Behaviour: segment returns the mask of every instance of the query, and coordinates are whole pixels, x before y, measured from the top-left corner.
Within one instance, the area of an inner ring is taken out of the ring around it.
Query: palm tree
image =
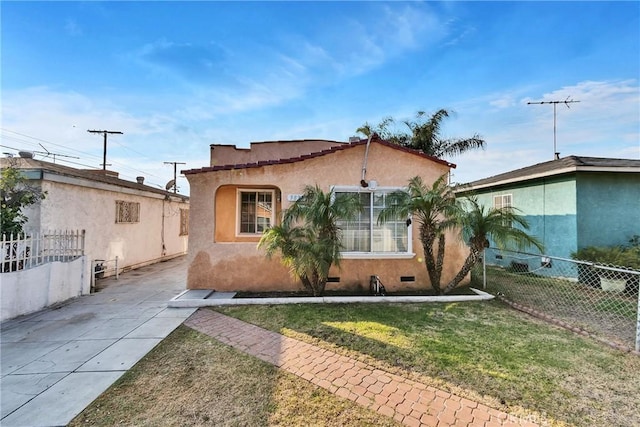
[[[306,186],[302,197],[284,212],[281,224],[269,228],[263,235],[257,247],[264,248],[268,258],[279,252],[282,258],[282,263],[289,268],[292,274],[300,279],[304,287],[315,296],[321,296],[324,291],[331,265],[339,266],[342,248],[340,228],[337,221],[353,218],[361,209],[360,200],[349,195],[334,195],[333,190],[325,193],[317,186]]]
[[[525,218],[517,214],[514,208],[487,209],[474,198],[469,199],[470,209],[465,210],[462,202],[456,199],[453,189],[446,183],[446,175],[443,175],[429,188],[418,175],[410,180],[406,191],[395,191],[388,196],[390,203],[380,214],[379,221],[383,222],[412,215],[419,225],[420,238],[424,253],[425,265],[433,288],[436,295],[450,292],[465,278],[473,266],[479,261],[483,251],[489,244],[489,239],[493,240],[499,247],[514,245],[520,250],[532,245],[542,251],[542,244],[534,237],[530,236],[525,232],[529,227]],[[440,283],[445,251],[445,232],[453,229],[461,229],[461,236],[470,248],[470,252],[457,275],[443,288]],[[517,225],[522,228],[514,228],[513,225]]]
[[[473,266],[479,262],[485,248],[490,247],[489,238],[499,247],[505,247],[514,245],[521,250],[534,245],[541,253],[544,247],[539,240],[529,235],[524,231],[529,229],[529,225],[525,218],[517,214],[515,209],[511,207],[495,208],[487,208],[479,203],[476,197],[471,197],[467,200],[470,206],[459,219],[461,228],[462,237],[471,250],[458,274],[445,286],[444,293],[451,291],[467,276]],[[522,227],[515,229],[514,224]]]
[[[406,191],[396,191],[388,195],[389,205],[381,211],[378,221],[383,222],[402,217],[408,217],[412,215],[414,220],[419,224],[420,239],[424,252],[425,265],[433,288],[437,296],[442,293],[440,283],[445,251],[445,232],[457,225],[462,212],[460,205],[457,201],[451,188],[447,183],[447,175],[445,174],[435,181],[431,187],[427,186],[419,176],[411,178]],[[437,241],[437,248],[434,247]]]
[[[485,148],[486,143],[477,133],[469,138],[441,138],[441,127],[443,120],[453,114],[449,110],[441,109],[429,116],[423,111],[418,111],[415,120],[406,120],[402,122],[407,126],[409,132],[399,132],[391,130],[390,126],[396,122],[392,117],[387,117],[380,122],[376,128],[367,123],[356,130],[367,137],[376,132],[383,139],[393,143],[418,150],[435,157],[452,156],[461,154],[472,149]]]

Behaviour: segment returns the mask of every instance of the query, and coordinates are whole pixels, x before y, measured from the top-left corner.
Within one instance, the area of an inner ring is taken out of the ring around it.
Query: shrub
[[[640,270],[640,236],[634,236],[630,240],[628,246],[617,246],[601,247],[591,246],[583,248],[571,254],[573,259],[614,266],[627,268],[636,270]]]

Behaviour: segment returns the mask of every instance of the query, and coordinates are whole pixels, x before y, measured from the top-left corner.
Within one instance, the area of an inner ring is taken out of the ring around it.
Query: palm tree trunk
[[[441,276],[444,262],[445,246],[445,237],[442,233],[438,238],[438,246],[436,264],[436,270],[438,287],[440,288]]]
[[[311,282],[307,276],[306,275],[304,276],[300,276],[300,278],[302,282],[304,287],[307,291],[311,292],[314,297],[315,295],[314,288]]]
[[[322,280],[320,280],[319,275],[316,270],[312,274],[311,285],[312,287],[313,297],[322,296],[325,287],[326,281]]]
[[[455,288],[467,275],[470,271],[473,266],[480,260],[480,251],[476,248],[471,248],[470,252],[459,272],[456,275],[447,285],[444,290],[445,294],[449,292]]]
[[[435,234],[422,229],[421,234],[421,240],[423,247],[425,258],[425,263],[432,287],[436,295],[441,295],[440,282],[440,275],[437,268],[435,258],[433,252],[433,244],[435,240]]]

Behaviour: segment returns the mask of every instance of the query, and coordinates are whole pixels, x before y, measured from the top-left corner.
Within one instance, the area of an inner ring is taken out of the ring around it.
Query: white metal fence
[[[13,272],[38,266],[52,261],[72,261],[84,255],[85,241],[85,230],[46,230],[48,231],[29,232],[16,235],[2,235],[0,242],[0,248],[2,255],[2,260],[0,266],[0,273]]]
[[[621,266],[601,265],[592,263],[537,254],[507,251],[490,248],[485,251],[483,273],[477,269],[474,273],[476,282],[481,277],[483,285],[489,292],[562,323],[566,326],[587,332],[609,342],[640,351],[640,300],[639,296],[640,272]]]

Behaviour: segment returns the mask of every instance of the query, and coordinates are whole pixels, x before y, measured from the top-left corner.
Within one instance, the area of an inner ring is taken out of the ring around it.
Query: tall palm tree
[[[487,208],[479,203],[476,197],[471,197],[467,200],[469,206],[459,218],[462,237],[469,247],[470,252],[460,270],[444,289],[444,293],[451,291],[467,276],[473,266],[479,262],[485,248],[489,247],[490,239],[499,247],[514,246],[520,250],[533,246],[542,252],[544,245],[536,238],[527,234],[525,230],[529,230],[529,225],[525,218],[516,213],[515,209],[511,207],[495,208]],[[521,227],[517,229],[514,225]]]
[[[485,148],[486,143],[477,133],[469,138],[442,138],[441,133],[442,122],[453,113],[449,110],[441,109],[429,116],[423,111],[418,111],[415,120],[405,120],[401,123],[407,126],[409,132],[395,131],[389,128],[396,122],[392,117],[385,118],[375,127],[366,123],[355,131],[368,136],[376,132],[383,139],[393,143],[418,150],[435,157],[453,156],[461,154],[472,149]]]
[[[290,268],[291,273],[300,279],[304,287],[315,296],[321,296],[324,291],[331,266],[340,264],[342,246],[341,239],[341,231],[337,221],[352,218],[362,209],[359,200],[349,195],[334,195],[333,190],[325,193],[317,186],[306,186],[302,197],[284,212],[281,224],[269,228],[263,235],[257,247],[264,248],[268,258],[279,252],[284,265]]]
[[[379,222],[384,222],[402,217],[413,216],[413,220],[417,221],[419,225],[420,239],[424,252],[425,265],[430,279],[431,285],[437,295],[441,294],[442,290],[440,284],[442,270],[444,261],[445,245],[445,232],[458,224],[458,219],[462,213],[461,206],[457,201],[451,188],[447,183],[447,175],[445,174],[435,181],[431,187],[427,186],[419,176],[411,178],[406,191],[396,191],[388,195],[388,206],[382,210],[379,216]]]

